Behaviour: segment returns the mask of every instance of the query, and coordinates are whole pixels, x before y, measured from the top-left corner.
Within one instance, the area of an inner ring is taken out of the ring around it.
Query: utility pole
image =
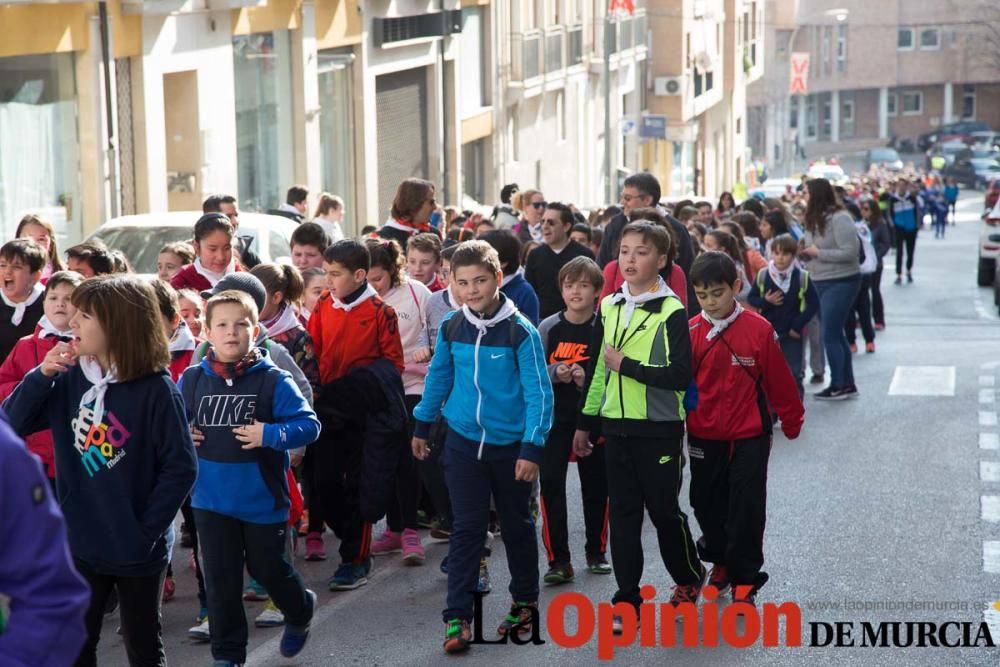
[[[614,19],[614,14],[609,7],[604,20],[604,46],[603,50],[604,64],[603,90],[604,96],[604,124],[605,152],[604,159],[605,181],[605,204],[614,204],[612,172],[611,103],[611,88],[610,84],[611,72],[610,62],[613,43],[612,32],[615,28]]]

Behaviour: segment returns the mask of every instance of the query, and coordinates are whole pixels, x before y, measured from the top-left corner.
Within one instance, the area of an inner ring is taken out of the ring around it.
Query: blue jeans
[[[838,388],[855,384],[853,372],[852,357],[845,331],[848,315],[855,302],[861,283],[860,273],[847,278],[819,281],[814,281],[820,300],[820,317],[822,325],[824,345],[831,371],[831,387]]]
[[[792,338],[786,333],[779,338],[779,346],[793,376],[799,393],[800,399],[804,397],[804,388],[803,384],[804,372],[804,346],[802,338]]]

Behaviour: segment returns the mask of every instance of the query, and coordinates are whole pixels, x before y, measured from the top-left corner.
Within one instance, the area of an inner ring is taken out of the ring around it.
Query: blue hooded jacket
[[[230,382],[215,373],[208,358],[186,370],[179,383],[187,411],[193,425],[201,430],[205,438],[198,448],[199,472],[192,496],[192,507],[214,512],[256,524],[272,524],[287,521],[289,508],[287,480],[288,458],[287,451],[308,445],[317,439],[321,423],[287,372],[276,367],[265,349],[260,349],[264,357],[241,375]],[[265,423],[261,448],[245,450],[231,431],[236,426],[251,424],[255,419]]]
[[[447,315],[441,324],[422,399],[414,411],[416,423],[414,436],[426,439],[438,415],[443,413],[450,428],[465,438],[480,443],[479,457],[484,445],[520,445],[520,457],[538,463],[552,423],[554,401],[539,333],[502,292],[500,309],[489,320],[483,320],[466,306]]]

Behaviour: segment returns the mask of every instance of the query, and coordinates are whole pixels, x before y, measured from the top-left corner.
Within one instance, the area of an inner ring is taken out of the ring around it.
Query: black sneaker
[[[571,563],[559,564],[558,563],[551,566],[542,579],[546,584],[555,585],[573,582],[575,574]]]
[[[902,280],[901,276],[897,275],[897,277],[894,282],[895,285],[900,285],[902,284]]]
[[[855,399],[859,397],[859,392],[856,385],[847,385],[841,389],[841,394],[849,399]]]
[[[613,570],[611,566],[607,561],[606,557],[603,554],[587,558],[588,569],[590,573],[604,575],[611,574]]]
[[[821,372],[820,374],[813,374],[810,379],[810,384],[822,384],[824,381],[824,376]]]
[[[913,277],[911,273],[907,273],[907,283],[909,284],[914,282],[913,279]]]
[[[813,395],[816,400],[827,401],[841,401],[849,398],[846,387],[835,387],[831,386]]]

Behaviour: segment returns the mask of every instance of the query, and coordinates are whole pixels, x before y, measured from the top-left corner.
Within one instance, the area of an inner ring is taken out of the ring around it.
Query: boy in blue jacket
[[[486,535],[492,494],[504,537],[511,580],[512,606],[498,629],[499,636],[530,631],[537,608],[539,585],[538,552],[534,522],[528,503],[552,420],[553,397],[538,331],[499,290],[503,277],[497,251],[484,241],[469,241],[458,247],[451,259],[452,285],[464,305],[446,316],[441,325],[422,400],[414,411],[416,423],[412,444],[414,455],[422,461],[428,457],[427,439],[437,416],[443,412],[449,428],[441,459],[455,517],[449,542],[447,607],[442,614],[446,627],[444,650],[450,654],[469,649],[473,608],[481,551]]]
[[[777,335],[781,350],[796,381],[800,399],[804,396],[803,377],[803,331],[819,310],[818,293],[807,272],[794,264],[798,248],[797,241],[789,234],[783,234],[773,239],[771,247],[771,260],[766,268],[761,269],[752,285],[748,300],[773,327]]]
[[[192,434],[198,447],[199,473],[192,496],[207,592],[213,658],[219,663],[245,663],[248,632],[242,601],[244,563],[252,576],[263,585],[287,621],[279,650],[285,658],[299,654],[306,641],[317,595],[307,590],[286,554],[287,523],[290,504],[286,473],[289,463],[287,451],[315,442],[320,430],[320,423],[288,373],[276,367],[264,348],[251,347],[259,332],[257,305],[242,291],[224,291],[208,300],[206,307],[206,334],[212,346],[200,364],[186,370],[179,383],[192,424]]]

